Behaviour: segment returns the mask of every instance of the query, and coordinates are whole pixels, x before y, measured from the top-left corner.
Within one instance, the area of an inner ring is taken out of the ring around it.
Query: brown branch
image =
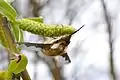
[[[22,79],[25,80],[31,80],[27,70],[26,70],[22,72],[21,75]]]
[[[46,57],[47,59],[44,58],[37,54],[36,55],[40,57],[37,59],[44,61],[46,63],[50,70],[52,74],[53,78],[53,80],[63,80],[63,78],[60,71],[61,69],[62,68],[57,65],[57,62],[54,57]],[[49,58],[49,59],[48,60],[48,58]]]
[[[34,17],[38,17],[39,16],[38,11],[39,13],[40,5],[35,1],[37,0],[30,0],[30,4],[31,3],[33,8],[32,12]]]
[[[110,80],[116,80],[116,77],[114,64],[113,51],[113,45],[112,32],[112,27],[110,19],[108,15],[108,14],[104,0],[101,0],[102,6],[103,6],[104,14],[105,19],[108,27],[109,41],[110,51],[110,71],[112,79]]]
[[[51,71],[53,75],[54,79],[52,80],[62,80],[61,71],[60,73],[61,68],[57,66],[57,61],[53,58],[52,57],[53,63],[54,61],[55,66]]]
[[[36,52],[36,56],[40,58],[36,58],[39,60],[41,60],[45,62],[49,68],[52,74],[53,78],[53,80],[63,80],[63,78],[60,71],[61,69],[62,68],[58,66],[57,63],[57,62],[54,57],[50,57],[49,55],[49,57],[45,55],[46,57],[47,58],[43,57],[42,58],[39,54],[41,53]]]
[[[43,4],[40,2],[41,3],[37,3],[37,0],[30,0],[30,4],[32,5],[33,9],[32,8],[32,13],[34,17],[39,17],[39,10],[40,12],[42,8],[49,3],[49,0],[47,1]]]

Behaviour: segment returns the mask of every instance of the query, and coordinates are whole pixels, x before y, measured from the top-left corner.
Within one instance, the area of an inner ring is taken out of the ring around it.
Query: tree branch
[[[110,71],[112,79],[110,80],[116,80],[116,77],[114,64],[113,51],[113,42],[114,44],[112,37],[112,27],[110,19],[108,15],[107,11],[104,0],[101,0],[102,6],[103,6],[104,14],[105,19],[108,27],[109,41],[110,51]]]
[[[33,8],[32,11],[33,16],[35,17],[39,17],[40,15],[39,16],[39,11],[47,4],[49,3],[49,0],[47,0],[43,5],[41,2],[39,3],[38,4],[36,0],[30,0],[30,2]]]
[[[25,80],[31,80],[27,70],[26,70],[22,72],[21,75],[22,79]]]

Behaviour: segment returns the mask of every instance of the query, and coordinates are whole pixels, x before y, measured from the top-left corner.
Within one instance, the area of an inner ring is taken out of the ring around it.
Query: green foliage
[[[10,53],[10,55],[12,55],[17,52],[17,50],[16,46],[14,42],[14,39],[11,33],[12,31],[15,38],[17,41],[21,41],[23,40],[23,36],[22,31],[18,28],[20,27],[17,27],[16,21],[16,17],[17,15],[14,9],[15,8],[13,8],[7,3],[3,0],[0,0],[0,43],[6,48],[7,48]],[[2,72],[0,72],[0,80],[11,80],[13,72],[15,74],[16,74],[20,73],[25,70],[27,63],[28,62],[26,56],[25,56],[22,54],[18,54],[18,58],[17,55],[16,57],[14,60],[10,61],[9,68],[8,66],[8,71]],[[5,20],[7,19],[3,17],[8,17],[6,18],[10,21]],[[10,29],[11,27],[11,31]]]
[[[17,25],[15,21],[16,21],[16,16],[17,16],[17,14],[14,8],[9,4],[3,0],[0,0],[0,12],[3,16],[6,16],[8,20],[11,22],[12,27],[11,27],[12,32],[16,40],[16,41],[23,41],[23,34],[22,34],[22,31],[19,29],[19,27],[17,27]],[[4,43],[7,43],[5,42],[3,43],[3,45],[6,45]],[[1,34],[3,35],[3,31],[1,31],[2,32]],[[3,42],[3,40],[1,42]],[[4,39],[4,40],[6,40]],[[1,30],[1,29],[0,29]]]
[[[6,17],[5,19],[1,14],[0,16],[0,34],[1,38],[0,38],[2,45],[8,49],[8,51],[9,49],[11,53],[12,51],[12,54],[18,51],[15,44],[14,43],[14,39],[9,28],[9,24],[7,20],[6,21]]]
[[[9,48],[9,44],[7,34],[4,33],[8,31],[5,30],[5,26],[3,24],[3,18],[1,17],[3,17],[0,13],[0,39],[1,43],[4,47]]]
[[[3,46],[8,47],[7,41],[5,37],[4,30],[3,32],[2,28],[0,23],[0,42]]]
[[[8,72],[11,73],[17,74],[20,73],[25,70],[26,66],[28,62],[27,57],[23,54],[16,54],[15,58],[16,57],[14,60],[11,60],[8,68]]]
[[[23,54],[14,54],[16,55],[14,60],[11,60],[9,66],[8,65],[8,70],[4,71],[0,71],[0,80],[12,80],[12,77],[13,73],[16,74],[20,73],[26,69],[26,66],[28,62],[27,57]]]
[[[68,25],[53,25],[42,23],[37,22],[32,20],[24,19],[20,19],[22,20],[17,20],[17,24],[18,23],[20,28],[23,30],[36,34],[41,35],[47,37],[53,37],[65,35],[73,33],[75,30],[72,26]]]
[[[8,72],[4,71],[0,71],[0,80],[7,80],[6,73]]]
[[[12,80],[12,76],[11,75],[13,74],[9,74],[7,70],[3,70],[5,71],[0,71],[0,80]]]
[[[16,41],[23,41],[23,34],[22,30],[17,26],[19,25],[15,23],[11,23],[11,27],[12,25],[11,30],[11,31]]]
[[[17,14],[14,8],[6,2],[4,0],[0,0],[0,13],[5,16],[11,21],[14,22],[16,18]]]

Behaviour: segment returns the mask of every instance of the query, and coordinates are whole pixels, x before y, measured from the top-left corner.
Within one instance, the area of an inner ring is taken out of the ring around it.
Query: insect
[[[66,49],[68,46],[69,45],[71,36],[77,32],[82,28],[84,27],[84,25],[77,30],[71,34],[70,35],[66,35],[59,37],[55,39],[50,42],[44,43],[37,43],[23,42],[17,42],[17,44],[24,44],[28,47],[31,46],[35,46],[37,48],[42,48],[43,55],[44,54],[48,56],[61,56],[70,63],[71,61],[66,51]]]

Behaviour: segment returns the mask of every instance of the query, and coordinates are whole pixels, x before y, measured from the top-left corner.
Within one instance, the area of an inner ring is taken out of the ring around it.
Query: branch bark
[[[61,70],[60,67],[57,66],[57,63],[55,59],[54,58],[52,59],[55,65],[55,69],[54,67],[51,71],[53,75],[54,79],[52,80],[62,80],[62,78],[60,70]]]
[[[22,79],[25,80],[31,80],[27,70],[26,70],[22,72],[21,75]]]
[[[41,2],[40,3],[37,3],[37,0],[30,0],[30,3],[32,6],[34,8],[32,10],[33,17],[39,17],[40,16],[39,11],[41,11],[42,8],[49,3],[49,0],[47,0],[43,5]],[[41,1],[41,0],[40,1]]]
[[[113,51],[114,53],[113,48],[113,42],[114,44],[112,37],[112,28],[111,21],[108,15],[108,13],[106,7],[105,2],[106,1],[102,0],[101,1],[103,7],[105,20],[107,24],[109,37],[109,41],[110,51],[110,59],[109,57],[110,61],[110,69],[111,77],[112,79],[110,80],[116,80],[115,68],[114,63],[114,61],[113,54],[114,56]]]

